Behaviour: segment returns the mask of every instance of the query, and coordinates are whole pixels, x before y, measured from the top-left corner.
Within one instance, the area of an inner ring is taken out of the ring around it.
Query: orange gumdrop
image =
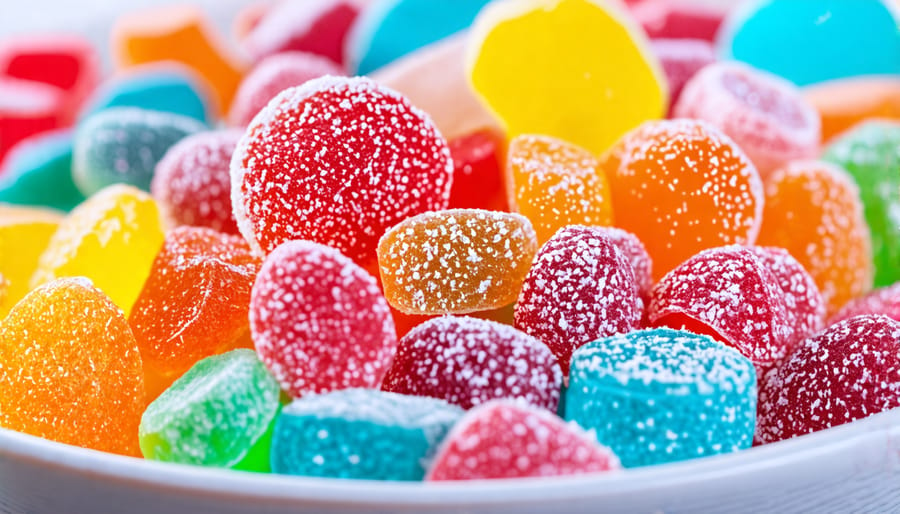
[[[0,426],[60,442],[124,455],[139,456],[138,429],[145,402],[142,366],[137,345],[122,311],[103,293],[84,278],[62,278],[44,285],[29,294],[14,307],[0,328]]]
[[[644,245],[653,262],[653,274],[656,281],[684,261],[703,250],[731,244],[754,244],[759,231],[763,204],[762,182],[756,169],[738,146],[723,133],[708,123],[694,120],[674,120],[646,123],[628,134],[604,156],[603,165],[607,172],[612,192],[612,202],[616,210],[616,225],[636,235]]]
[[[878,118],[900,120],[900,77],[860,77],[837,80],[806,88],[803,94],[819,113],[822,121],[822,136],[824,141],[828,141],[848,129],[867,119]]]
[[[195,227],[179,227],[169,233],[130,315],[129,320],[142,355],[146,376],[148,399],[152,401],[198,361],[207,357],[243,347],[252,348],[249,332],[248,314],[251,289],[262,262],[260,258],[252,253],[246,241],[238,236],[226,235],[207,228]]]
[[[771,176],[765,184],[765,206],[762,226],[758,241],[759,245],[782,247],[798,260],[811,275],[821,291],[829,316],[848,301],[866,293],[872,288],[874,272],[869,230],[864,217],[858,188],[845,171],[836,166],[820,162],[801,161],[792,163]]]
[[[210,84],[220,110],[228,107],[247,67],[227,50],[200,9],[189,6],[168,6],[132,13],[118,19],[113,29],[111,46],[118,65],[122,68],[159,61],[177,61],[193,69]]]

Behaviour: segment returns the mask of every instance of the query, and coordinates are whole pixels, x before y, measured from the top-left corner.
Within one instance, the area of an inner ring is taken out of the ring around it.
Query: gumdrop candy
[[[0,163],[4,160],[6,153],[18,142],[33,135],[59,128],[64,125],[61,108],[64,102],[64,94],[59,88],[38,82],[11,78],[0,75]]]
[[[693,0],[676,2],[665,0],[638,0],[630,9],[650,38],[692,39],[710,42],[714,41],[728,11],[727,3],[719,2],[705,2]]]
[[[505,212],[509,210],[504,181],[506,146],[505,136],[494,128],[483,128],[448,141],[452,160],[454,164],[453,182],[450,193],[449,209],[481,209]]]
[[[559,365],[549,348],[536,339],[512,327],[490,321],[467,317],[444,316],[427,321],[416,327],[401,339],[395,358],[382,384],[382,390],[398,393],[438,398],[466,409],[496,399],[519,399],[555,413],[558,404],[562,377]]]
[[[537,249],[537,240],[530,222],[520,215],[473,209],[460,209],[421,214],[407,219],[387,231],[381,239],[378,248],[378,263],[385,296],[393,307],[408,314],[459,314],[499,308],[515,301]]]
[[[764,178],[776,169],[791,161],[818,157],[821,136],[821,122],[815,109],[805,101],[798,88],[778,77],[736,62],[719,62],[705,67],[688,82],[674,108],[674,116],[706,120],[719,128],[743,149]]]
[[[312,393],[321,393],[353,387],[373,388],[380,384],[396,350],[396,334],[388,306],[374,278],[335,249],[307,241],[290,241],[280,246],[267,257],[252,289],[249,316],[252,338],[257,351],[284,390],[296,398]]]
[[[469,27],[482,8],[488,4],[490,0],[376,0],[363,10],[351,31],[346,51],[349,69],[361,75],[368,74],[416,50],[455,34]]]
[[[895,284],[874,290],[863,296],[853,299],[846,304],[835,314],[829,320],[830,325],[853,317],[863,315],[883,315],[900,322],[900,283]]]
[[[715,52],[712,45],[708,41],[693,39],[656,39],[651,41],[654,53],[660,61],[666,76],[669,88],[670,101],[669,118],[673,117],[673,108],[677,103],[685,86],[692,77],[703,68],[715,62]]]
[[[814,279],[826,304],[826,312],[830,314],[851,299],[866,293],[873,287],[873,269],[869,230],[863,217],[863,209],[859,199],[859,189],[842,169],[825,163],[800,161],[793,163],[775,173],[767,180],[764,216],[758,244],[784,248],[799,261]]]
[[[756,419],[757,397],[756,372],[751,362],[736,351],[706,336],[667,329],[655,329],[635,332],[593,342],[581,347],[573,355],[566,398],[565,418],[595,432],[599,440],[616,454],[625,468],[659,464],[732,452],[751,447]]]
[[[83,201],[85,197],[76,187],[72,178],[73,134],[68,130],[61,130],[34,135],[19,142],[9,152],[0,167],[0,202],[12,204],[39,206],[68,211]]]
[[[644,245],[653,262],[654,279],[658,279],[684,261],[702,250],[729,244],[753,244],[759,232],[764,196],[762,182],[756,169],[736,144],[716,128],[702,121],[676,120],[648,123],[626,135],[607,156],[604,166],[612,189],[612,203],[616,210],[616,226],[635,234]]]
[[[412,215],[447,208],[453,168],[446,142],[426,114],[413,107],[400,95],[365,78],[321,78],[282,92],[256,117],[239,143],[231,164],[233,205],[239,228],[254,249],[269,252],[286,240],[305,239],[332,246],[363,266],[375,261],[377,241],[387,229]],[[285,140],[292,141],[291,145],[279,144]]]
[[[631,265],[640,297],[644,300],[644,307],[646,307],[654,283],[653,278],[653,263],[643,244],[634,234],[615,227],[603,227],[601,231],[619,250]]]
[[[402,481],[423,480],[428,462],[433,456],[436,448],[462,413],[461,409],[438,399],[407,396],[374,390],[349,389],[298,399],[285,407],[276,425],[272,448],[272,470],[277,473],[320,477]]]
[[[89,196],[110,185],[118,183],[130,184],[148,192],[156,165],[170,147],[188,135],[205,130],[205,126],[196,120],[175,114],[134,108],[121,107],[102,111],[92,116],[79,126],[75,135],[72,173],[77,187],[84,195]]]
[[[139,428],[140,450],[146,459],[167,462],[215,467],[231,467],[242,461],[252,447],[262,439],[279,409],[279,388],[278,384],[252,350],[243,349],[205,358],[197,363],[160,396],[149,405],[142,416]]]
[[[30,281],[38,265],[39,259],[62,220],[62,215],[52,210],[19,206],[0,206],[0,272],[7,283],[6,295],[0,306],[0,319],[4,318],[11,308],[31,290]]]
[[[249,246],[241,237],[222,234],[209,228],[181,227],[169,231],[128,317],[143,358],[149,400],[153,399],[200,359],[241,347],[253,347],[249,335],[248,311],[252,287],[261,264],[261,259],[251,253]]]
[[[510,137],[522,134],[541,134],[558,138],[598,154],[608,149],[622,135],[642,122],[663,117],[668,107],[665,77],[645,37],[619,4],[608,0],[529,0],[520,2],[497,2],[490,4],[481,12],[470,35],[468,67],[473,87],[487,105],[503,122]]]
[[[0,395],[0,426],[60,442],[123,455],[139,456],[138,427],[144,404],[144,388],[140,355],[130,329],[121,311],[100,291],[83,278],[67,278],[54,281],[32,292],[16,305],[0,326]]]
[[[150,186],[150,190],[163,212],[165,218],[174,226],[188,225],[209,227],[221,232],[239,235],[231,201],[230,162],[238,141],[243,135],[243,131],[231,130],[220,131],[200,132],[187,136],[170,148],[156,166]]]
[[[818,111],[822,124],[822,141],[829,141],[860,123],[872,118],[900,121],[900,77],[859,77],[828,82],[803,89],[803,94],[807,101]]]
[[[609,185],[599,160],[586,150],[552,137],[529,135],[520,135],[510,141],[508,153],[506,184],[511,208],[528,218],[533,224],[539,244],[543,245],[559,230],[570,225],[611,225],[613,220],[613,209]]]
[[[558,360],[564,376],[568,374],[570,359],[573,351],[582,345],[598,339],[639,329],[643,311],[643,307],[633,269],[628,259],[607,234],[603,227],[569,226],[559,231],[540,249],[526,278],[515,307],[515,324],[518,329],[535,337],[550,348]]]
[[[900,35],[895,7],[882,0],[755,0],[744,4],[730,13],[718,34],[719,55],[724,59],[734,59],[781,76],[801,86],[833,79],[863,75],[895,75],[900,73]],[[779,38],[772,38],[773,33],[779,33]]]
[[[873,120],[862,124],[847,132],[836,140],[826,150],[823,159],[838,165],[847,171],[858,185],[867,224],[870,229],[875,272],[875,285],[881,287],[900,281],[900,215],[900,121],[883,121]]]
[[[832,325],[819,334],[804,341],[790,357],[777,370],[764,387],[768,392],[766,401],[760,403],[757,437],[763,444],[778,441],[843,424],[900,406],[900,322],[884,316],[863,315],[851,318]]]
[[[576,425],[567,423],[547,411],[514,401],[495,400],[476,407],[466,413],[445,438],[428,472],[426,481],[470,480],[562,476],[614,471],[620,468],[618,459],[611,450],[598,444],[594,436],[585,432]]]
[[[96,193],[66,216],[52,236],[40,258],[31,282],[33,288],[59,277],[83,276],[88,278],[128,315],[150,272],[153,261],[163,242],[164,237],[158,208],[152,197],[130,186],[114,185]]]

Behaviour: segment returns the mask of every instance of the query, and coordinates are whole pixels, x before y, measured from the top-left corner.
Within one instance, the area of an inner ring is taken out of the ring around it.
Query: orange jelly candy
[[[141,358],[133,335],[121,310],[103,293],[84,278],[64,278],[49,283],[32,292],[16,305],[0,326],[0,415],[0,426],[60,442],[124,455],[139,456],[138,428],[145,402]]]
[[[702,250],[732,244],[753,244],[759,232],[763,203],[763,186],[758,172],[740,148],[722,132],[706,122],[690,120],[647,122],[627,135],[611,149],[604,162],[612,190],[612,202],[616,209],[616,225],[636,235],[645,246],[653,262],[653,273],[656,280]]]
[[[587,225],[610,226],[614,218],[609,184],[599,161],[589,151],[550,136],[521,135],[514,138],[509,145],[507,164],[507,187],[510,205],[532,222],[540,245],[546,242],[560,229],[570,225]]]
[[[762,226],[758,241],[760,245],[782,247],[801,263],[814,279],[822,294],[829,316],[845,303],[868,292],[872,288],[874,272],[869,230],[864,217],[858,188],[846,172],[836,166],[820,162],[797,161],[778,171],[767,180],[765,188],[765,206]]]
[[[822,140],[827,141],[867,119],[878,118],[900,120],[900,77],[860,77],[837,80],[806,88],[803,94],[819,113],[822,121]]]

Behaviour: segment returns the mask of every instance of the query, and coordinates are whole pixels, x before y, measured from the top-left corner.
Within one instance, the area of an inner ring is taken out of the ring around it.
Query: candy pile
[[[200,10],[178,7],[135,13],[117,21],[111,40],[117,74],[104,79],[98,52],[76,36],[0,39],[0,314],[0,426],[67,444],[165,462],[320,477],[415,481],[491,479],[598,473],[729,453],[847,423],[900,405],[900,20],[887,0],[824,1],[752,0],[735,12],[704,2],[589,0],[317,0],[251,5],[234,24],[240,51],[232,50]],[[775,27],[793,42],[771,48]]]

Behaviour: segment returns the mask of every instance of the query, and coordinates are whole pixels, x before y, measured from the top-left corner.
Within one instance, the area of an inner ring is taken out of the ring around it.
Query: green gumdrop
[[[874,286],[879,287],[890,285],[900,280],[900,123],[888,121],[870,121],[859,125],[841,136],[827,148],[823,158],[846,169],[859,186],[866,219],[871,231],[874,263],[876,273]]]
[[[85,197],[76,187],[72,179],[72,159],[73,137],[69,131],[39,135],[24,141],[15,147],[8,156],[0,173],[0,202],[21,205],[42,206],[66,211],[70,210],[83,201]]]
[[[142,417],[139,432],[140,446],[145,459],[215,467],[230,467],[243,464],[243,469],[262,470],[268,468],[259,464],[260,455],[248,456],[252,450],[267,454],[270,443],[265,441],[266,433],[270,432],[279,407],[280,387],[252,350],[240,349],[199,361],[148,407]]]
[[[276,413],[262,437],[252,446],[242,460],[231,467],[235,470],[262,473],[271,473],[271,458],[270,458],[272,442],[275,426],[282,409],[283,405],[279,405]]]

